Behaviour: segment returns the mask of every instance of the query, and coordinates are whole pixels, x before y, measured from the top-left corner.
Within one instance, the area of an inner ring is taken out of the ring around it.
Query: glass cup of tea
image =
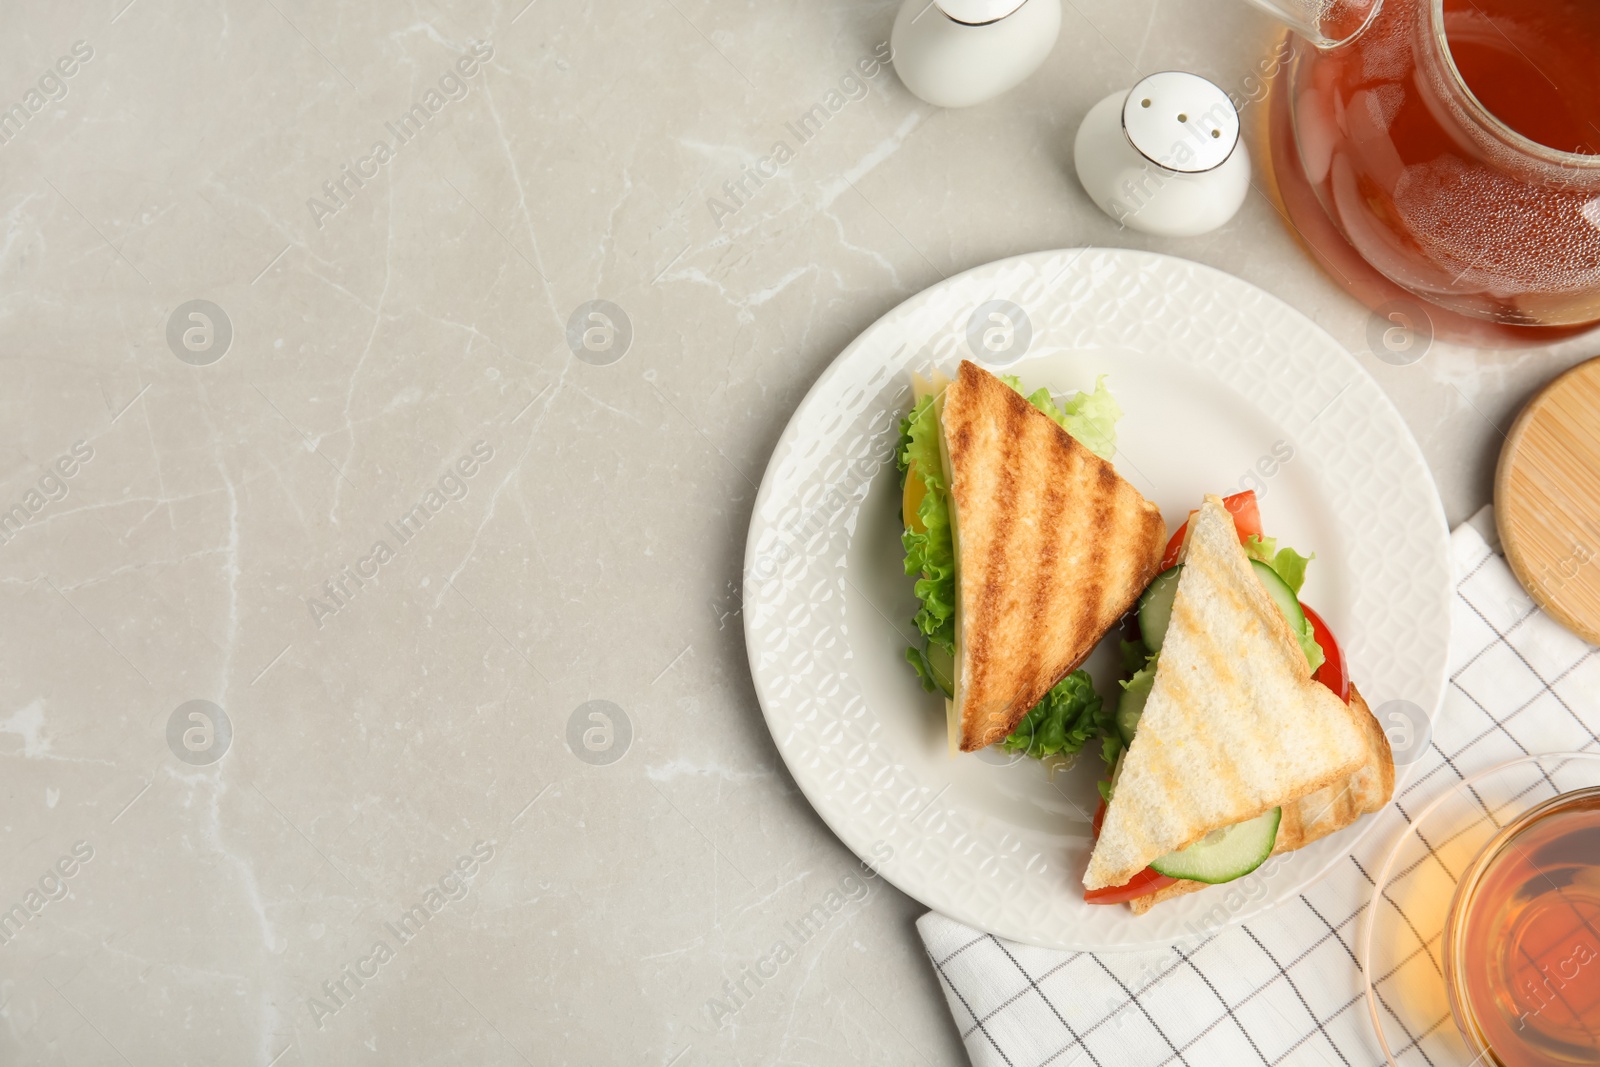
[[[1558,795],[1528,810],[1500,831],[1458,883],[1446,923],[1442,948],[1445,980],[1455,1021],[1470,1050],[1483,1064],[1523,1065],[1600,1063],[1600,790],[1599,786]]]
[[[1476,1067],[1553,1067],[1600,1063],[1600,752],[1524,756],[1442,788],[1420,811],[1412,798],[1385,812],[1397,834],[1391,852],[1375,872],[1373,896],[1365,915],[1360,949],[1369,1013],[1380,1046],[1393,1067],[1451,1064]]]
[[[1543,341],[1600,323],[1600,4],[1590,0],[1249,0],[1276,14],[1296,32],[1272,90],[1269,141],[1271,171],[1286,214],[1325,268],[1373,307],[1407,296],[1430,305],[1445,337],[1491,343],[1528,329],[1527,341]]]

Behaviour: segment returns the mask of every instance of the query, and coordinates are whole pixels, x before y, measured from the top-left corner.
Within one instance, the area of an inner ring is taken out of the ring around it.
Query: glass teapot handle
[[[1377,15],[1383,0],[1246,0],[1250,5],[1272,14],[1300,35],[1321,49],[1337,48],[1354,40]]]

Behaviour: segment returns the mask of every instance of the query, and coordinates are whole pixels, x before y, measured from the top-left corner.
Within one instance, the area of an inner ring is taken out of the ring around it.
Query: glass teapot
[[[1432,305],[1442,334],[1466,341],[1546,340],[1600,323],[1600,3],[1595,0],[1250,0],[1284,19],[1299,35],[1272,100],[1271,161],[1280,197],[1296,230],[1327,267],[1363,300],[1380,307],[1408,294]]]

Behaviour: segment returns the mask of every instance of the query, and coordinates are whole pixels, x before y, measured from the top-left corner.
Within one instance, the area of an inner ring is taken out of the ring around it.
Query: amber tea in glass
[[[1458,883],[1444,932],[1444,975],[1455,1020],[1477,1063],[1507,1067],[1566,1067],[1578,1064],[1600,1064],[1600,787],[1563,794],[1533,808],[1498,833]]]

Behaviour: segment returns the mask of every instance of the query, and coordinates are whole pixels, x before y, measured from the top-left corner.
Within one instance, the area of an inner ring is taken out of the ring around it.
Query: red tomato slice
[[[1320,615],[1302,602],[1301,606],[1313,629],[1313,635],[1324,651],[1325,661],[1314,675],[1314,679],[1322,683],[1348,704],[1350,697],[1350,684],[1342,651],[1330,629]]]
[[[1264,538],[1257,498],[1252,490],[1228,496],[1223,501],[1225,508],[1232,514],[1241,543],[1246,543],[1250,537]],[[1167,545],[1159,568],[1164,571],[1175,565],[1179,556],[1188,524],[1187,520],[1174,534]],[[1196,512],[1190,511],[1190,519]]]
[[[1158,571],[1165,571],[1176,565],[1182,547],[1188,524],[1187,519],[1172,536],[1166,547]]]
[[[1175,883],[1175,879],[1159,874],[1149,867],[1137,874],[1125,885],[1086,891],[1083,898],[1087,904],[1110,904],[1123,903],[1158,891]]]
[[[1085,902],[1093,904],[1112,904],[1125,902],[1157,891],[1175,883],[1175,879],[1162,875],[1150,868],[1146,868],[1123,886],[1111,887],[1085,892]],[[1097,839],[1100,833],[1107,807],[1103,798],[1097,808],[1092,825],[1093,836]]]
[[[1264,538],[1258,503],[1255,493],[1251,490],[1224,498],[1224,506],[1233,516],[1241,543],[1245,542],[1251,537]]]

